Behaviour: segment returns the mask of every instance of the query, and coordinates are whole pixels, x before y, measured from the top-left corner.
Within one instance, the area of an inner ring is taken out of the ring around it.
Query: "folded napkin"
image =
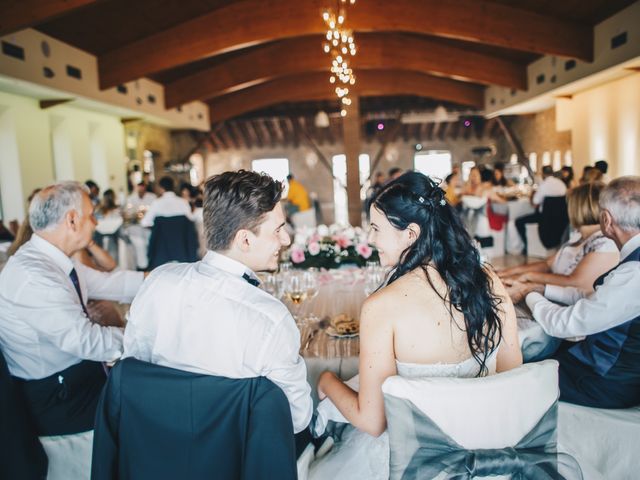
[[[316,416],[312,431],[315,437],[321,436],[325,431],[329,421],[332,421],[340,423],[350,423],[340,412],[330,399],[327,397],[319,403],[316,412]],[[358,374],[345,382],[345,384],[357,392],[359,389],[359,376]]]

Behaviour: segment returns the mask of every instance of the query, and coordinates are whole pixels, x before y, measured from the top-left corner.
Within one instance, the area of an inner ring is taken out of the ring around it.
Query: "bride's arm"
[[[338,409],[350,423],[360,430],[375,436],[382,434],[386,427],[386,419],[384,409],[384,400],[381,387],[385,379],[396,374],[396,368],[393,344],[393,330],[390,313],[386,312],[378,296],[374,294],[366,300],[362,308],[360,324],[359,393],[352,390],[333,374],[328,372],[322,374],[318,383],[318,391],[321,398],[324,394],[329,397]]]
[[[503,372],[517,367],[523,364],[523,359],[518,336],[518,330],[516,313],[511,299],[500,279],[494,274],[490,274],[493,286],[493,290],[494,294],[501,298],[502,302],[499,308],[502,312],[500,319],[502,323],[502,337],[500,341],[497,357],[497,363],[496,368],[497,372]]]

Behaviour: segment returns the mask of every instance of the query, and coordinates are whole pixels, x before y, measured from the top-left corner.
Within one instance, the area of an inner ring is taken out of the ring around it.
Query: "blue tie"
[[[78,295],[83,310],[87,317],[89,317],[89,315],[85,305],[82,297],[81,292],[78,276],[76,271],[74,267],[70,272],[69,276]]]
[[[246,273],[244,273],[242,277],[245,280],[252,285],[258,287],[260,283],[260,282]]]

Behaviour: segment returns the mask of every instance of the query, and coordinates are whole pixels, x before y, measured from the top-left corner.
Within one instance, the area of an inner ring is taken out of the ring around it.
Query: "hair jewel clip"
[[[418,199],[418,201],[422,204],[424,204],[425,200],[421,195]]]
[[[441,206],[445,206],[446,205],[446,201],[443,197],[443,199],[441,199],[439,203],[440,203]]]

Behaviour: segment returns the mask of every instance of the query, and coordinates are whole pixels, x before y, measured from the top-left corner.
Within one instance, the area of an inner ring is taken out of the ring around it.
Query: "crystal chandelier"
[[[345,27],[346,15],[346,8],[347,4],[354,5],[356,0],[338,0],[336,10],[330,8],[322,12],[322,17],[327,26],[326,37],[322,47],[324,52],[328,54],[331,58],[331,74],[329,78],[330,83],[335,86],[335,92],[340,100],[342,107],[341,112],[341,116],[346,116],[347,112],[345,107],[351,105],[351,100],[349,97],[350,87],[355,84],[356,78],[351,67],[351,57],[355,56],[356,52],[356,46],[354,42],[353,31]]]

